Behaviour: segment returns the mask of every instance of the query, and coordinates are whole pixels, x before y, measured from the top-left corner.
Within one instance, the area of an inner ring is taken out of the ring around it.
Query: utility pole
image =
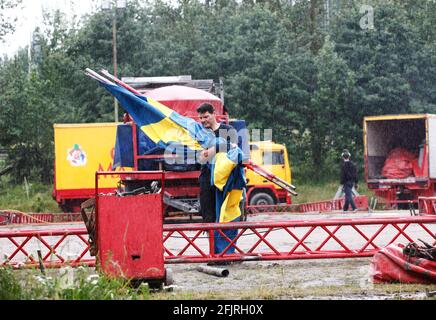
[[[114,77],[118,77],[117,53],[117,16],[116,18],[117,13],[117,9],[116,6],[114,11],[113,18],[113,59]],[[118,122],[118,108],[119,110],[118,102],[116,98],[114,98],[114,110],[115,122]]]
[[[113,66],[114,76],[118,78],[118,64],[117,59],[118,61],[117,46],[117,15],[118,9],[122,9],[126,8],[127,4],[127,0],[102,0],[102,9],[104,10],[111,11],[113,15],[112,20],[112,33],[113,55]],[[118,101],[114,97],[114,121],[118,123],[118,112],[119,108]]]

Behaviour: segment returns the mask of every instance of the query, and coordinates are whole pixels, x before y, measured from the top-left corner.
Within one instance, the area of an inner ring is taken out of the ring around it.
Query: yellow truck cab
[[[250,142],[250,159],[256,164],[261,166],[278,177],[290,183],[291,183],[291,169],[288,157],[286,146],[282,144],[275,143],[271,141]],[[271,205],[281,203],[291,203],[291,199],[288,193],[280,187],[265,179],[251,170],[246,170],[247,186],[247,205]]]

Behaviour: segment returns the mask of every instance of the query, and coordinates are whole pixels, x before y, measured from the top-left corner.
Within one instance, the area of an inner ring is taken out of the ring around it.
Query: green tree
[[[8,32],[12,32],[16,29],[15,28],[14,22],[15,23],[17,19],[15,15],[13,14],[13,10],[20,6],[22,2],[22,0],[0,0],[0,41]]]

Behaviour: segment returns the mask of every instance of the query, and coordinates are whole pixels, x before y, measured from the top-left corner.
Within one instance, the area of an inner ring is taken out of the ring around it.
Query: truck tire
[[[250,205],[274,205],[275,203],[274,198],[270,195],[267,193],[259,192],[261,193],[256,193],[255,195],[251,197],[250,201]]]

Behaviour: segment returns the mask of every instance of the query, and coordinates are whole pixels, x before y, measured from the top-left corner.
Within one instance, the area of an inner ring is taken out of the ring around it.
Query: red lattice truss
[[[374,255],[381,248],[393,243],[401,243],[416,242],[421,239],[432,245],[436,245],[436,216],[417,216],[415,217],[405,217],[342,219],[319,219],[292,221],[261,221],[220,224],[194,224],[164,225],[163,239],[165,263],[197,263],[215,261],[245,261],[337,258],[368,257]],[[35,266],[39,263],[37,251],[41,250],[42,262],[47,267],[59,267],[68,264],[73,266],[82,265],[95,266],[95,258],[90,256],[88,238],[86,227],[64,229],[42,230],[0,231],[0,265],[27,266]],[[228,248],[232,245],[235,249],[235,254],[215,254],[213,250],[214,244],[214,231],[229,241]],[[228,238],[223,231],[237,228],[237,235],[233,240]]]

